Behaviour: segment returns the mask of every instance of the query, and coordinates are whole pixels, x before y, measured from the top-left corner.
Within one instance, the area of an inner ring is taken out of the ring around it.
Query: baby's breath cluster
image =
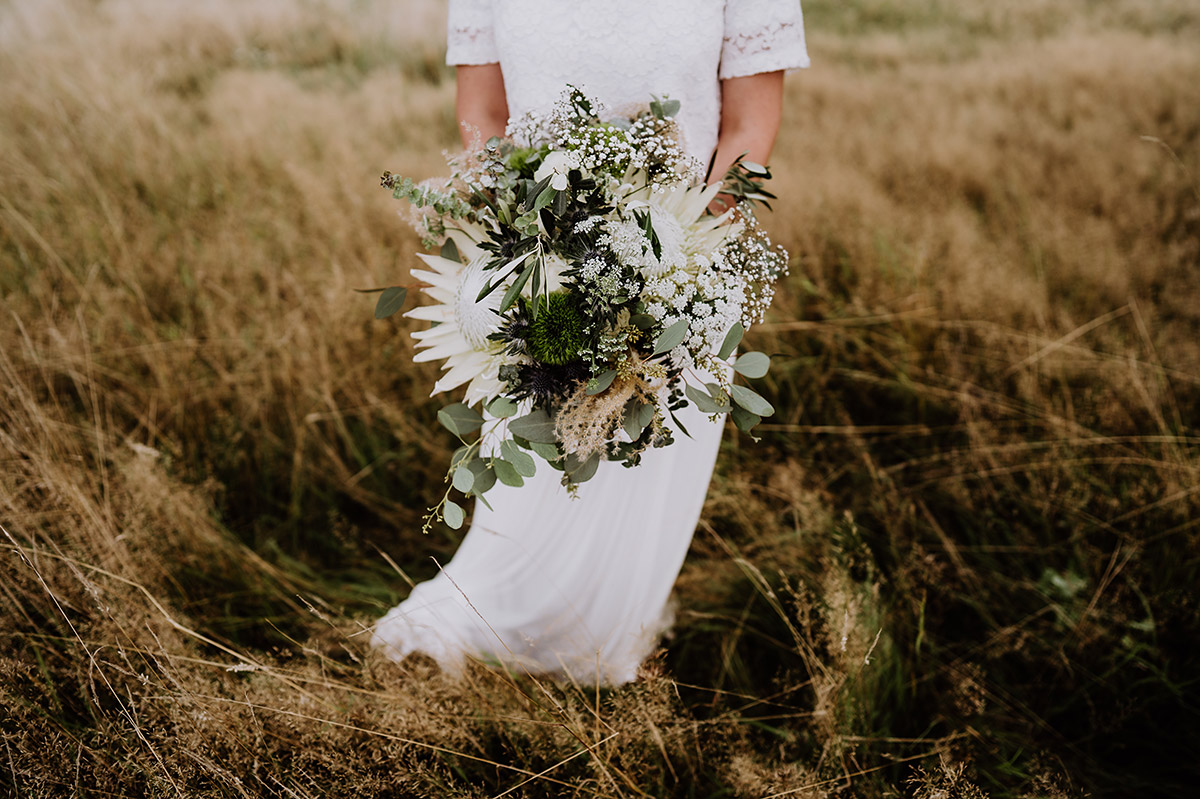
[[[722,271],[729,275],[730,279],[740,281],[744,287],[744,297],[742,305],[742,323],[746,328],[761,323],[773,299],[778,280],[788,274],[788,253],[780,246],[773,244],[757,220],[752,209],[744,206],[740,210],[744,227],[742,235],[729,239],[718,255]]]
[[[691,186],[703,177],[701,162],[687,154],[683,145],[677,123],[665,111],[661,101],[653,102],[632,118],[618,117],[603,122],[606,109],[573,88],[547,112],[529,112],[510,123],[507,133],[514,141],[564,151],[572,155],[574,168],[589,176],[607,175],[611,178],[622,178],[631,170],[644,172],[651,185],[657,188],[681,183]]]
[[[703,180],[703,166],[700,161],[687,153],[683,145],[677,124],[674,119],[658,117],[652,113],[640,115],[629,127],[629,136],[640,154],[633,164],[634,168],[645,169],[653,182],[664,181],[668,183],[678,181],[692,184]]]

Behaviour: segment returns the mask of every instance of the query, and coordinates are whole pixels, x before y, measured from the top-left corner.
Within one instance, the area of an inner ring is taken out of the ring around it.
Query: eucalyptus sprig
[[[729,413],[738,429],[758,441],[752,431],[766,417],[774,415],[775,409],[765,398],[747,386],[733,383],[737,376],[749,379],[759,379],[766,375],[770,366],[770,357],[760,351],[743,352],[732,364],[732,374],[725,380],[715,383],[705,383],[703,389],[690,384],[685,386],[685,394],[703,413],[714,414]],[[739,323],[730,330],[716,357],[717,361],[728,361],[746,333],[744,327]]]
[[[752,206],[761,205],[770,211],[769,201],[777,197],[765,189],[763,184],[771,178],[770,167],[746,159],[747,153],[743,153],[736,158],[723,177],[722,192],[731,197],[738,203],[746,203]]]

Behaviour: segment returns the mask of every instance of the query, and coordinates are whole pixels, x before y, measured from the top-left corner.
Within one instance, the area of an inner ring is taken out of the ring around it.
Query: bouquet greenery
[[[420,256],[429,270],[413,270],[430,302],[405,314],[432,324],[414,335],[419,351],[414,361],[445,361],[433,393],[465,387],[464,400],[441,409],[438,420],[463,442],[450,463],[447,492],[426,519],[461,527],[465,511],[451,498],[454,491],[480,500],[496,482],[518,487],[536,472],[538,458],[559,472],[569,489],[591,478],[604,458],[636,467],[646,449],[672,444],[674,431],[688,434],[675,413],[690,402],[709,415],[729,414],[744,432],[775,411],[765,399],[734,378],[762,378],[770,367],[767,355],[751,351],[729,362],[747,327],[760,320],[772,297],[774,282],[787,270],[787,253],[772,244],[755,220],[753,206],[772,197],[762,188],[768,169],[739,159],[721,184],[704,185],[701,165],[685,153],[675,120],[679,102],[656,99],[634,116],[604,119],[599,105],[572,87],[549,113],[524,117],[510,124],[508,135],[451,161],[453,173],[448,182],[420,184],[385,172],[382,184],[415,206],[415,222],[427,245],[439,253]],[[380,319],[403,307],[405,288],[385,288],[375,310]],[[737,206],[717,215],[708,210],[719,193],[734,198]]]

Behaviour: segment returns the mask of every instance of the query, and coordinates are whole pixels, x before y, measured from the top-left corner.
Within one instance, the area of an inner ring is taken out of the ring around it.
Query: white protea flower
[[[571,266],[566,260],[554,253],[545,253],[542,260],[546,284],[545,292],[550,293],[561,290],[564,286],[564,274]],[[532,286],[527,284],[523,292],[524,296],[532,296]]]
[[[436,255],[418,255],[432,271],[413,270],[412,276],[429,284],[423,291],[436,303],[412,309],[405,316],[434,323],[429,329],[412,333],[419,351],[413,358],[415,363],[445,359],[443,366],[445,373],[433,388],[432,395],[467,384],[465,402],[469,405],[488,400],[502,393],[505,385],[499,378],[499,368],[512,360],[504,355],[502,345],[487,338],[499,328],[501,318],[497,312],[501,301],[502,289],[493,292],[481,301],[476,299],[490,277],[484,268],[489,256],[466,234],[456,231],[450,234],[466,264]]]
[[[728,237],[740,235],[741,223],[730,223],[730,211],[715,217],[706,215],[705,210],[723,187],[720,182],[707,186],[686,187],[681,185],[650,193],[647,200],[651,223],[661,245],[661,254],[656,264],[652,263],[643,270],[649,278],[679,270],[695,275]]]

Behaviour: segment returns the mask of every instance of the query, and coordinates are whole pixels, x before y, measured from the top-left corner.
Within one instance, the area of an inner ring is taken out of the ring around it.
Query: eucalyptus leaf
[[[652,357],[664,353],[669,352],[682,343],[686,337],[690,322],[688,319],[681,319],[662,332],[656,341]]]
[[[739,430],[746,433],[750,433],[752,429],[762,421],[761,417],[746,410],[740,407],[734,407],[731,413],[731,417]]]
[[[607,390],[613,383],[617,375],[616,370],[608,370],[600,375],[591,379],[587,384],[586,394],[590,396],[599,394]]]
[[[557,439],[554,422],[543,409],[538,409],[524,416],[508,421],[508,429],[510,433],[521,436],[532,443],[549,444],[557,444]]]
[[[459,505],[450,500],[446,500],[443,509],[443,518],[448,527],[456,530],[461,528],[465,519],[465,512]]]
[[[484,421],[483,417],[478,413],[462,403],[456,403],[440,409],[437,415],[440,423],[453,433],[461,437],[467,435],[480,429]]]
[[[483,459],[477,458],[466,464],[474,476],[474,481],[472,489],[472,494],[478,498],[493,487],[496,482],[496,474]]]
[[[375,319],[385,319],[395,314],[402,308],[407,296],[407,288],[395,286],[384,290],[378,300],[374,313]]]
[[[568,455],[566,460],[565,469],[566,475],[572,483],[584,483],[591,479],[596,473],[601,458],[600,453],[595,453],[585,461],[581,461],[576,455]]]
[[[536,472],[536,465],[532,456],[521,450],[512,440],[504,440],[501,445],[501,455],[506,462],[511,463],[519,475],[526,478],[533,477]]]
[[[745,334],[745,330],[741,323],[739,322],[734,324],[726,336],[718,353],[718,358],[725,360],[729,358],[740,343]]]
[[[746,410],[761,417],[766,417],[774,414],[774,409],[768,401],[752,390],[744,386],[732,385],[732,398],[735,403]]]
[[[537,231],[538,212],[532,211],[518,217],[513,224],[519,231],[527,235],[536,235]]]
[[[500,419],[513,417],[519,409],[517,403],[506,397],[497,397],[488,404],[487,411],[493,416]]]
[[[709,414],[727,413],[731,408],[727,399],[724,403],[719,402],[717,398],[691,385],[685,386],[685,393],[689,399],[693,401],[701,412]]]
[[[469,493],[473,488],[475,481],[474,473],[464,464],[455,469],[453,473],[452,482],[453,487],[464,494]]]
[[[678,100],[664,98],[663,100],[655,99],[650,103],[651,111],[657,118],[664,119],[672,117],[678,113],[681,107],[681,102]]]
[[[735,362],[733,366],[734,370],[745,377],[753,379],[761,378],[767,374],[770,364],[770,358],[761,352],[748,352],[741,355]]]
[[[643,313],[631,315],[630,324],[642,330],[648,330],[653,328],[658,321],[653,316]]]
[[[653,420],[654,416],[654,410],[653,406],[641,403],[638,399],[634,398],[630,402],[626,409],[623,425],[624,429],[631,441],[636,441]]]
[[[455,242],[452,238],[447,238],[441,248],[440,253],[441,257],[455,262],[462,263],[462,258],[459,250]]]
[[[533,451],[545,461],[552,464],[557,463],[561,458],[562,454],[556,445],[537,442],[531,442],[530,446]]]
[[[497,458],[492,461],[493,469],[499,481],[505,485],[513,487],[519,487],[524,485],[524,479],[513,464],[501,459]]]

